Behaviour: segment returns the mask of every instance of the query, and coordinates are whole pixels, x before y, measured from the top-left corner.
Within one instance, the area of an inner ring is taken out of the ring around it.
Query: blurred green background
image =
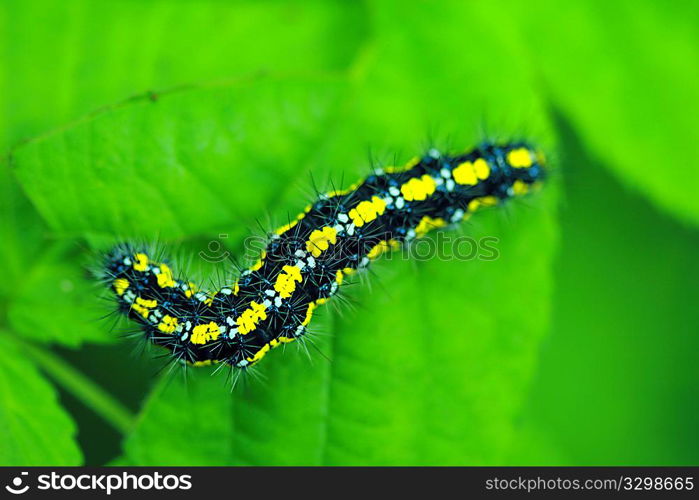
[[[527,2],[505,1],[155,1],[4,0],[0,5],[0,146],[3,152],[0,192],[0,349],[0,465],[150,464],[155,465],[235,464],[372,465],[470,464],[509,465],[699,464],[698,311],[699,185],[699,31],[697,2],[618,1]],[[350,287],[353,308],[328,309],[318,318],[310,360],[297,349],[276,350],[260,366],[260,375],[231,390],[225,375],[202,370],[167,372],[160,352],[133,355],[140,346],[121,337],[102,316],[109,308],[85,269],[97,251],[120,238],[158,240],[193,255],[224,233],[226,249],[240,256],[244,236],[283,221],[306,204],[312,180],[347,184],[366,173],[370,162],[403,162],[431,143],[456,152],[487,138],[527,138],[545,147],[555,170],[542,194],[478,216],[462,229],[466,235],[499,237],[497,261],[378,262],[370,286]]]

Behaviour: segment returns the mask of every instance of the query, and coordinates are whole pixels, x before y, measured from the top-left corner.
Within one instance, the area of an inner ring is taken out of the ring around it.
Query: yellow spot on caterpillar
[[[319,257],[322,252],[328,249],[330,244],[335,244],[337,240],[337,233],[335,229],[329,226],[326,226],[321,229],[314,230],[309,237],[309,239],[306,243],[306,247],[307,251],[311,252],[314,257]]]
[[[473,166],[476,175],[479,179],[484,180],[488,178],[490,174],[490,168],[486,160],[482,158],[479,158],[474,161]]]
[[[513,184],[512,188],[515,195],[521,195],[526,194],[529,190],[529,185],[524,182],[520,180],[516,180]]]
[[[514,168],[527,168],[531,167],[533,163],[531,154],[529,150],[525,148],[519,148],[509,151],[506,158],[509,165]]]
[[[174,332],[178,324],[178,319],[170,316],[166,314],[158,325],[159,330],[165,333],[170,333]]]
[[[203,302],[205,305],[210,306],[213,304],[213,301],[216,296],[218,292],[214,292]]]
[[[348,194],[355,190],[358,186],[360,184],[356,183],[345,189],[339,190],[334,190],[327,193],[326,194],[327,197],[330,198],[338,196],[343,196]]]
[[[191,366],[198,367],[208,366],[219,362],[220,361],[216,360],[206,359],[208,360],[197,361],[193,362]]]
[[[141,315],[143,318],[147,318],[150,312],[150,310],[144,307],[137,304],[132,304],[131,308]]]
[[[209,322],[211,323],[198,325],[193,328],[191,337],[190,338],[191,343],[196,344],[204,344],[212,340],[216,340],[220,334],[220,330],[219,325],[214,322]]]
[[[298,220],[295,220],[277,229],[275,232],[278,235],[282,235],[290,229],[294,227],[298,222]]]
[[[138,313],[144,318],[148,318],[152,308],[156,307],[158,301],[145,299],[137,297],[135,303],[130,307]]]
[[[418,178],[413,178],[401,186],[400,190],[403,196],[406,201],[420,200],[424,200],[434,192],[436,188],[436,184],[434,180],[431,176],[425,174]]]
[[[138,253],[134,255],[134,262],[133,267],[135,271],[143,272],[147,270],[148,266],[149,259],[147,255],[143,253]]]
[[[270,349],[270,344],[265,344],[261,349],[257,351],[253,357],[250,357],[246,358],[248,362],[255,363],[259,361],[259,360],[263,358]]]
[[[280,295],[281,298],[287,298],[292,295],[296,287],[296,282],[302,282],[301,270],[295,266],[284,265],[281,272],[278,276],[274,288]]]
[[[349,211],[348,215],[356,226],[360,227],[369,222],[375,220],[378,216],[383,214],[386,208],[386,204],[384,200],[376,196],[372,196],[371,200],[361,202],[354,208]]]
[[[158,286],[162,288],[170,287],[174,287],[176,284],[173,278],[171,269],[165,264],[160,264],[159,268],[160,272],[156,275],[157,279]]]
[[[329,198],[340,196],[343,196],[347,194],[352,190],[350,189],[347,189],[343,190],[335,190],[325,193],[325,195]]]
[[[343,282],[344,276],[342,270],[338,270],[336,273],[336,278],[335,280],[338,285],[341,285]]]
[[[378,243],[368,252],[367,257],[372,260],[377,258],[386,251],[399,248],[401,244],[396,240],[391,240],[387,241],[383,240]]]
[[[186,298],[190,298],[198,291],[198,287],[192,282],[188,282],[187,285],[187,289],[185,292]]]
[[[245,335],[256,328],[258,322],[267,318],[266,310],[265,306],[254,301],[252,301],[249,308],[244,311],[236,320],[238,327],[238,333]]]
[[[343,272],[345,276],[349,276],[357,272],[357,270],[349,267],[345,267],[342,271]]]
[[[276,347],[281,344],[293,342],[296,338],[284,337],[286,336],[281,336],[276,339],[272,339],[269,343],[270,344],[272,348]]]
[[[478,180],[474,166],[471,162],[466,161],[460,164],[455,168],[453,170],[452,174],[456,182],[461,185],[477,185]]]
[[[314,311],[317,306],[317,302],[313,302],[309,304],[307,309],[305,318],[302,322],[302,326],[307,326],[310,322],[312,318],[313,314]]]
[[[276,339],[272,339],[269,343],[264,345],[260,350],[256,352],[254,356],[245,358],[250,362],[254,364],[264,357],[271,348],[274,348],[282,344],[292,342],[297,339],[281,336]]]
[[[447,225],[447,223],[444,219],[440,218],[433,218],[429,216],[424,216],[420,221],[416,227],[415,231],[418,236],[423,236],[429,232],[430,230],[443,227]]]
[[[399,167],[395,166],[390,166],[383,169],[385,173],[389,174],[403,172],[408,171],[420,162],[420,157],[417,156],[412,158],[404,165]]]
[[[256,263],[250,268],[251,271],[255,271],[260,269],[262,266],[264,262],[264,260],[266,256],[266,251],[263,250],[260,257]]]
[[[233,288],[233,294],[236,295],[237,295],[240,289],[240,287],[237,281],[236,281]]]
[[[140,297],[139,297],[137,298],[136,299],[136,303],[144,307],[149,308],[153,308],[157,306],[157,300],[153,299],[144,299]]]
[[[372,260],[376,258],[382,254],[388,246],[386,242],[385,241],[381,241],[373,247],[372,248],[367,254],[367,257]]]
[[[498,201],[498,198],[493,196],[488,196],[484,197],[478,198],[469,202],[468,209],[471,213],[475,211],[482,207],[489,207],[497,205]]]
[[[114,288],[117,294],[117,295],[121,296],[129,286],[130,285],[128,281],[129,280],[127,280],[123,278],[119,278],[114,280],[113,285]]]

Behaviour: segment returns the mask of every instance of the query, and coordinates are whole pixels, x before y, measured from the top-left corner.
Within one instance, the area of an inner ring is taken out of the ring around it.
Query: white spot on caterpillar
[[[403,197],[398,197],[395,202],[395,205],[397,209],[402,209],[405,205],[405,201]]]
[[[456,209],[454,213],[451,218],[451,222],[457,222],[463,219],[463,218],[465,214],[464,210],[460,209]]]
[[[348,215],[344,213],[341,213],[337,215],[337,220],[342,223],[345,223],[349,221],[349,219]]]

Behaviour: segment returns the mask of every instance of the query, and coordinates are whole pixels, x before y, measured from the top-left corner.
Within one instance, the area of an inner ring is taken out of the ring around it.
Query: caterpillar
[[[486,143],[465,154],[447,156],[434,149],[402,166],[378,169],[347,189],[322,194],[298,216],[272,234],[256,263],[216,291],[207,291],[186,280],[177,279],[168,263],[154,258],[146,251],[127,244],[117,246],[105,257],[103,276],[114,295],[120,312],[139,324],[149,342],[169,349],[176,360],[195,366],[223,363],[242,369],[258,363],[272,348],[297,340],[305,334],[316,309],[337,293],[345,278],[365,268],[383,253],[398,248],[430,231],[462,221],[483,208],[493,206],[513,197],[524,195],[540,184],[546,174],[543,154],[524,142],[503,144]]]

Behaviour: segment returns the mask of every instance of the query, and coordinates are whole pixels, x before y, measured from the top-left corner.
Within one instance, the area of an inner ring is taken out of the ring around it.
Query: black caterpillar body
[[[322,195],[294,220],[274,233],[259,261],[227,285],[213,292],[198,289],[193,283],[175,278],[169,264],[153,261],[146,252],[127,245],[117,247],[108,255],[105,264],[107,280],[116,297],[121,311],[140,324],[150,342],[169,349],[178,360],[195,365],[223,362],[236,367],[245,368],[257,362],[272,348],[298,339],[303,336],[316,308],[329,300],[337,291],[346,277],[364,268],[382,253],[422,236],[431,230],[459,222],[483,207],[492,206],[514,196],[524,195],[545,176],[543,155],[525,143],[497,144],[487,143],[463,155],[447,156],[433,150],[401,167],[381,168],[348,189]]]

